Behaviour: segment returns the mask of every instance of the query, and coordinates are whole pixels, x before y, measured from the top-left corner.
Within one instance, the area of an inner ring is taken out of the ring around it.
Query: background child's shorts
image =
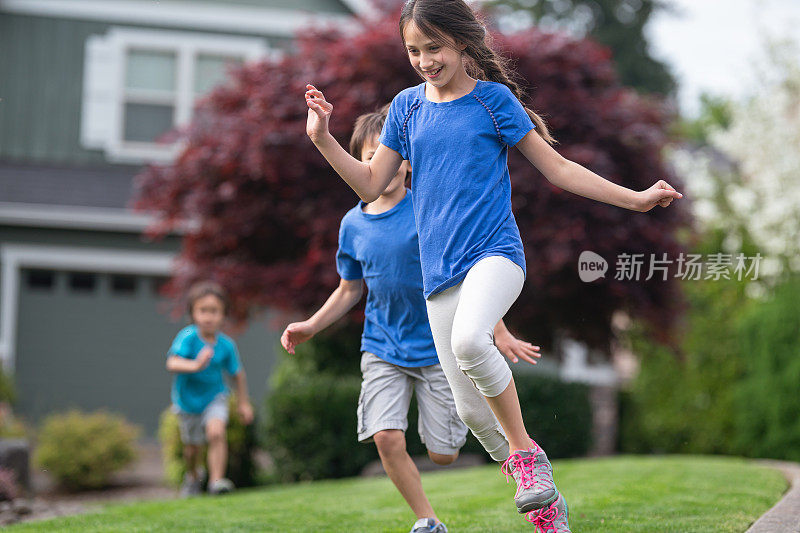
[[[406,431],[408,424],[407,417],[412,391],[416,390],[419,419],[419,435],[428,450],[435,453],[447,455],[455,454],[465,443],[468,429],[457,414],[451,389],[439,364],[417,368],[402,367],[386,362],[370,352],[363,352],[361,362],[363,379],[357,412],[358,418],[358,439],[362,442],[371,442],[374,434],[380,431],[394,429]]]
[[[197,414],[187,413],[180,410],[176,407],[174,408],[179,418],[179,422],[182,444],[199,445],[206,443],[205,427],[210,419],[219,419],[227,423],[229,414],[228,409],[228,398],[226,394],[218,394],[206,407],[202,413]]]

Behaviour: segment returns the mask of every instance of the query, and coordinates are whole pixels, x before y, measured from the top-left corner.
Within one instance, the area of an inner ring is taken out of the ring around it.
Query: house
[[[366,0],[0,0],[0,357],[5,372],[12,374],[18,392],[17,412],[32,423],[49,413],[75,407],[85,410],[103,408],[117,412],[154,434],[159,413],[169,404],[169,378],[163,360],[171,339],[186,322],[166,314],[167,304],[157,293],[181,244],[178,233],[155,243],[141,237],[150,218],[129,209],[133,178],[146,162],[165,162],[174,157],[179,147],[155,142],[166,132],[191,120],[194,101],[223,80],[229,66],[290,50],[295,32],[313,22],[347,24],[355,13],[366,13]],[[278,335],[264,319],[256,321],[238,339],[254,403],[260,406],[278,346]]]

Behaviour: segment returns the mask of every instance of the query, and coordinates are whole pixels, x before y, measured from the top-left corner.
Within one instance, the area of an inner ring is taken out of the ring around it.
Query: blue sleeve
[[[228,348],[225,364],[226,371],[231,375],[235,375],[239,372],[241,367],[238,349],[234,341],[226,339],[227,340],[226,344]]]
[[[403,122],[405,118],[405,106],[400,104],[405,100],[402,92],[392,100],[380,137],[379,142],[398,153],[406,160],[409,160],[406,140],[403,135]]]
[[[193,349],[193,338],[192,333],[189,329],[184,329],[176,336],[168,352],[167,356],[174,355],[191,359],[195,358],[196,354]]]
[[[528,133],[536,127],[520,102],[507,86],[500,84],[496,84],[496,90],[491,107],[500,130],[500,135],[503,142],[510,146],[514,146]]]
[[[345,217],[340,225],[339,238],[339,246],[336,257],[336,261],[337,271],[342,279],[347,280],[355,280],[363,278],[363,273],[361,265],[356,259],[356,253],[353,245],[352,232],[348,232],[348,225]]]

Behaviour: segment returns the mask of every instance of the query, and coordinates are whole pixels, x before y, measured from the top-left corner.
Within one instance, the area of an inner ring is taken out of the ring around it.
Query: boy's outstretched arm
[[[294,354],[296,346],[311,339],[314,335],[323,330],[342,317],[360,300],[363,292],[363,279],[351,280],[340,279],[340,284],[319,310],[306,321],[288,324],[281,337],[281,344],[289,353]]]
[[[239,371],[234,376],[236,385],[237,409],[242,421],[246,425],[248,425],[252,422],[254,417],[252,405],[250,401],[244,368],[240,367]]]
[[[666,207],[674,200],[684,196],[662,179],[646,190],[637,192],[609,181],[578,164],[563,157],[535,132],[531,130],[516,146],[526,158],[555,186],[582,196],[627,209],[644,212],[658,205]]]
[[[494,342],[497,348],[513,363],[517,363],[520,358],[532,364],[537,364],[536,359],[540,358],[541,354],[539,353],[540,347],[516,338],[507,328],[502,318],[494,328]]]

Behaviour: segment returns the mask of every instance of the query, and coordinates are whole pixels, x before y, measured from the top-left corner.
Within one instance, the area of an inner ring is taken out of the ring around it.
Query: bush
[[[14,386],[12,381],[10,377],[6,375],[1,366],[0,367],[0,403],[8,403],[10,404],[14,402],[16,398],[16,394]]]
[[[735,407],[733,419],[737,430],[733,440],[739,453],[750,456],[800,461],[800,396],[797,391],[800,386],[800,278],[795,278],[776,287],[772,297],[760,305],[749,310],[743,317],[736,340],[745,367],[745,371],[735,391]]]
[[[531,436],[547,453],[549,458],[558,458],[584,456],[592,446],[592,409],[589,398],[589,386],[577,383],[566,383],[556,379],[530,374],[519,373],[514,376],[525,425]]]
[[[349,375],[317,370],[318,347],[312,342],[298,348],[298,356],[284,358],[273,375],[271,390],[265,400],[267,417],[262,441],[275,460],[277,475],[281,481],[307,480],[357,475],[368,463],[378,458],[376,447],[357,442],[357,422],[356,409],[360,392],[361,376],[352,371]],[[585,454],[591,446],[592,417],[588,387],[580,384],[570,384],[547,378],[524,374],[515,376],[526,425],[534,438],[554,457],[571,457]],[[417,436],[417,412],[414,399],[408,413],[407,448],[411,455],[421,455],[427,452]],[[490,459],[471,432],[461,453],[479,453]],[[353,370],[359,369],[355,355],[351,360]]]
[[[73,490],[99,488],[107,484],[112,474],[132,462],[136,456],[134,444],[140,430],[125,421],[122,417],[102,412],[87,414],[74,410],[64,414],[51,415],[44,420],[38,435],[38,445],[34,455],[34,461],[37,466],[46,470],[65,488]]]
[[[15,417],[11,408],[10,404],[0,401],[0,438],[26,438],[29,432],[28,429],[23,422]]]
[[[692,453],[711,453],[734,454],[738,452],[733,444],[737,430],[734,425],[735,406],[735,388],[744,371],[744,359],[736,334],[741,317],[750,304],[746,296],[744,282],[722,280],[684,281],[684,292],[690,304],[686,319],[685,333],[677,351],[654,342],[642,328],[635,328],[630,335],[632,349],[641,361],[640,372],[621,402],[620,448],[623,452]]]
[[[360,378],[356,376],[339,376],[329,373],[310,372],[287,375],[273,386],[266,399],[266,410],[267,416],[263,434],[266,447],[275,460],[276,474],[281,481],[292,481],[342,477],[356,475],[371,461],[378,457],[374,445],[365,445],[357,442],[357,422],[356,411],[360,390]]]
[[[235,397],[231,395],[229,399],[229,418],[226,430],[228,446],[228,457],[226,475],[237,487],[245,487],[257,485],[257,469],[253,455],[256,445],[256,433],[254,429],[255,423],[247,426],[242,423],[237,410]],[[175,486],[179,486],[186,471],[183,455],[183,446],[181,442],[178,417],[169,407],[161,414],[159,426],[159,439],[161,444],[166,478],[167,482]],[[205,465],[207,449],[201,450],[201,462]]]

